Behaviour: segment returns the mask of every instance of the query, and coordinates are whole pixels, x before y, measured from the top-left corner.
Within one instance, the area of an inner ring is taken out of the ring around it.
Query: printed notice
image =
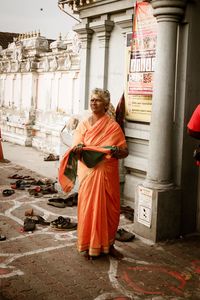
[[[138,194],[138,222],[150,228],[151,227],[152,211],[152,199],[153,191],[147,188],[141,187],[139,187]]]

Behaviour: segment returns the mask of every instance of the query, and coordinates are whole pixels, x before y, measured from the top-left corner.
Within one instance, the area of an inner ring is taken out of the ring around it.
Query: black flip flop
[[[5,189],[4,191],[3,189],[3,193],[2,191],[3,196],[7,197],[12,195],[16,192],[14,190],[10,189]]]
[[[0,235],[0,241],[2,241],[6,240],[6,236],[2,235]]]
[[[65,208],[67,206],[63,198],[51,198],[53,199],[49,199],[47,204],[53,206],[60,208]]]

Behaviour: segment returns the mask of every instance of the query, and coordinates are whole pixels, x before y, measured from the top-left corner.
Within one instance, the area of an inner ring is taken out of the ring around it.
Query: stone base
[[[134,231],[136,234],[154,242],[157,242],[162,240],[171,239],[179,237],[180,233],[180,215],[181,211],[180,194],[180,189],[175,188],[168,190],[158,190],[146,188],[142,185],[138,185],[136,193],[135,211],[134,224]]]
[[[32,137],[31,137],[24,135],[16,134],[18,133],[3,132],[2,136],[4,140],[9,142],[24,146],[32,146]]]

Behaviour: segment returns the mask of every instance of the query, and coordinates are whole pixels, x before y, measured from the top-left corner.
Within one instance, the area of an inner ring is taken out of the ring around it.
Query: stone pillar
[[[100,20],[102,21],[98,21],[90,23],[90,28],[95,32],[97,36],[99,41],[100,51],[99,61],[101,62],[98,67],[97,71],[98,73],[99,83],[99,87],[104,88],[102,89],[107,89],[108,69],[108,61],[109,41],[110,37],[114,24],[114,22],[109,20]]]
[[[146,180],[143,184],[138,186],[136,196],[135,232],[151,240],[156,241],[168,238],[173,238],[179,236],[180,226],[180,190],[174,187],[173,180],[172,150],[173,136],[173,121],[174,109],[176,65],[177,37],[178,24],[183,16],[186,3],[186,0],[152,0],[153,13],[157,20],[157,37],[156,60],[154,83],[154,88],[152,104],[152,109],[150,129],[149,154]]]
[[[173,117],[175,90],[176,57],[177,43],[177,32],[178,24],[184,13],[185,0],[167,0],[165,1],[153,0],[152,5],[154,9],[154,16],[156,17],[158,24],[156,56],[156,68],[154,80],[154,88],[152,104],[152,109],[150,131],[149,155],[148,164],[146,186],[149,187],[161,189],[167,189],[173,185],[172,170],[172,139]]]
[[[79,37],[81,41],[80,62],[80,107],[79,105],[80,111],[82,111],[88,109],[89,88],[89,82],[90,62],[90,50],[93,31],[90,29],[88,24],[86,24],[82,23],[77,25],[72,29],[79,34]]]

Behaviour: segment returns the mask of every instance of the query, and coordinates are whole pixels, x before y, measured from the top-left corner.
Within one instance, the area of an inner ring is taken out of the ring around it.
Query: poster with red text
[[[153,78],[155,67],[156,46],[157,34],[157,23],[156,19],[153,15],[153,10],[151,4],[147,2],[143,2],[137,3],[136,1],[135,13],[133,25],[133,29],[131,50],[129,70],[127,78],[128,78],[126,89],[125,101],[126,103],[126,119],[129,120],[143,122],[150,122],[151,116],[152,97],[153,89]]]

